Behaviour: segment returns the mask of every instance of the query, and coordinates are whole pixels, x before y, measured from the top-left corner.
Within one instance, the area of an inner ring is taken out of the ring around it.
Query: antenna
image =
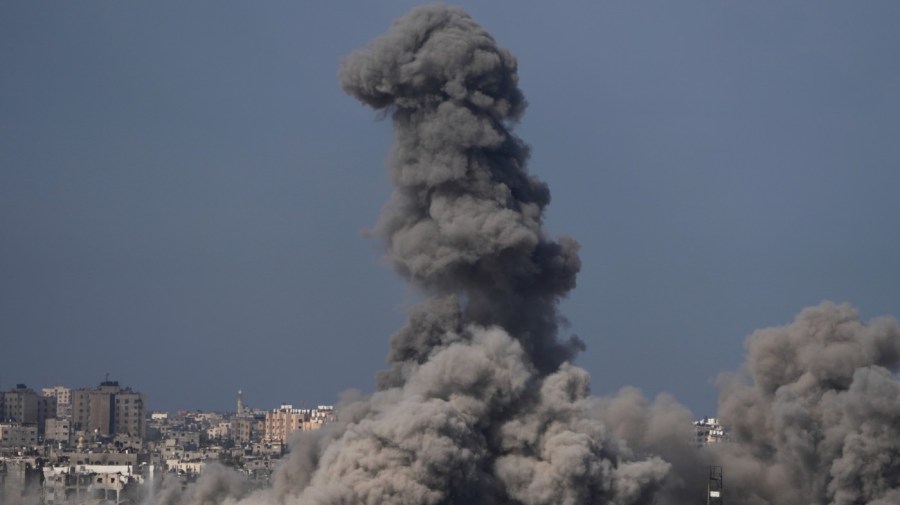
[[[723,484],[723,472],[721,466],[708,466],[709,474],[707,500],[707,505],[721,505],[724,503],[722,498]]]

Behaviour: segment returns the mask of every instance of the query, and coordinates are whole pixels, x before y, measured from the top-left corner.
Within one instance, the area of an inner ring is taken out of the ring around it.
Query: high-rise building
[[[43,435],[46,419],[56,417],[56,398],[41,396],[23,384],[17,384],[15,388],[2,393],[1,403],[2,420],[23,424],[34,424],[39,435]]]
[[[71,416],[71,389],[63,386],[58,386],[50,388],[43,388],[41,392],[44,397],[55,397],[57,408],[56,417],[67,418]]]
[[[71,401],[71,391],[69,388],[62,386],[58,386],[50,388],[42,388],[42,396],[52,397],[56,397],[57,406],[69,405]]]
[[[119,386],[118,381],[104,381],[95,389],[78,389],[72,392],[72,421],[74,430],[95,432],[105,436],[110,436],[118,434],[128,434],[142,438],[146,435],[145,420],[146,411],[143,394],[133,391],[129,388]]]

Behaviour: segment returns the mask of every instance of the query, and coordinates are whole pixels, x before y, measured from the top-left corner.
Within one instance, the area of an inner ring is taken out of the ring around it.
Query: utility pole
[[[707,500],[707,505],[723,505],[723,500],[722,496],[723,488],[723,474],[721,466],[708,466],[709,474]]]

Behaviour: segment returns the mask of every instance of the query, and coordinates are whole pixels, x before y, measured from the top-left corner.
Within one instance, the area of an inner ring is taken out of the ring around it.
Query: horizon
[[[3,286],[0,290],[0,330],[5,348],[0,385],[91,387],[105,372],[144,395],[155,410],[223,410],[241,388],[249,404],[262,407],[301,402],[336,403],[342,390],[374,391],[376,371],[386,368],[387,342],[420,296],[390,272],[377,241],[364,236],[391,193],[385,165],[392,128],[342,94],[336,75],[339,62],[416,4],[300,6],[277,2],[254,10],[235,2],[217,3],[217,9],[163,2],[138,7],[82,1],[77,5],[4,4],[0,9],[0,62],[8,71],[0,83],[0,186]],[[518,60],[520,84],[530,105],[514,132],[532,147],[528,170],[549,184],[553,196],[545,223],[553,236],[569,234],[582,243],[579,284],[559,309],[572,325],[560,335],[577,334],[588,346],[574,361],[592,374],[592,392],[604,396],[632,384],[651,396],[669,392],[701,418],[716,414],[719,375],[736,369],[744,356],[743,340],[758,329],[790,323],[800,310],[826,299],[856,305],[864,319],[898,314],[900,254],[900,210],[892,189],[900,186],[900,148],[893,139],[900,113],[900,71],[886,64],[900,38],[891,24],[893,4],[707,8],[701,4],[583,5],[576,9],[521,5],[513,22],[504,7],[461,3]]]

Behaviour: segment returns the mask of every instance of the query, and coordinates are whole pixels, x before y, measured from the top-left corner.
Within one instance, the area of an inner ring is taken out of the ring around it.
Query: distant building
[[[62,418],[50,418],[46,420],[46,424],[44,438],[45,442],[53,442],[60,443],[67,447],[71,446],[73,441],[73,432],[70,419]]]
[[[42,462],[40,458],[29,457],[0,458],[0,503],[7,504],[32,503],[30,499],[40,495],[43,476]]]
[[[207,435],[209,439],[227,439],[231,438],[231,423],[223,421],[212,427],[207,430]]]
[[[68,405],[71,403],[71,389],[63,386],[57,386],[55,387],[42,389],[42,395],[46,397],[56,397],[57,406]]]
[[[45,420],[56,416],[56,398],[41,396],[23,384],[19,384],[13,389],[2,393],[0,413],[2,413],[0,420],[24,424],[33,424],[37,426],[38,434],[43,435],[45,427]]]
[[[693,445],[700,447],[711,444],[719,443],[727,441],[727,435],[717,418],[704,418],[693,422]]]
[[[145,419],[146,413],[144,395],[129,388],[119,386],[118,381],[104,381],[95,389],[77,389],[71,393],[73,430],[95,432],[101,435],[108,436],[119,434],[127,434],[143,438],[146,434]]]
[[[259,423],[258,419],[248,416],[244,416],[240,417],[237,417],[231,420],[231,437],[237,445],[241,445],[248,444],[258,438],[257,433],[260,431],[257,427]],[[263,421],[263,429],[265,429],[265,421]]]
[[[278,409],[267,412],[265,422],[265,441],[286,443],[291,434],[296,431],[309,431],[320,428],[325,424],[335,420],[334,407],[321,405],[314,409],[294,409],[292,405],[285,404]]]
[[[173,430],[168,433],[165,442],[166,446],[176,447],[191,450],[197,449],[200,444],[200,432],[190,431]]]
[[[50,388],[43,388],[41,391],[42,396],[47,397],[52,397],[56,399],[56,417],[71,417],[71,389],[63,386],[57,386]]]
[[[0,423],[0,448],[8,449],[13,448],[32,447],[38,444],[38,432],[36,424],[24,424],[13,422],[7,422],[5,423]]]

